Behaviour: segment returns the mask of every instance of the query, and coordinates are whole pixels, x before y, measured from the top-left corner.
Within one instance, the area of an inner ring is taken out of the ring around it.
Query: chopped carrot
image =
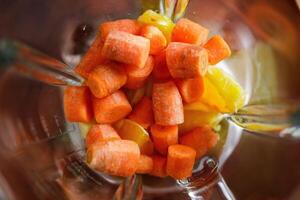
[[[189,146],[194,149],[197,151],[196,157],[199,158],[205,155],[208,151],[209,150],[216,145],[218,140],[219,140],[219,135],[212,130],[209,126],[202,126],[200,127],[194,128],[194,129],[188,132],[183,134],[179,139],[179,143],[185,145]]]
[[[91,167],[99,171],[113,175],[126,177],[132,175],[136,172],[138,165],[140,157],[140,151],[138,146],[135,142],[128,140],[108,140],[110,141],[99,142],[94,145],[90,146],[87,152],[87,160]]]
[[[140,155],[140,160],[139,158],[138,166],[136,172],[136,173],[143,174],[147,174],[152,172],[153,168],[153,161],[152,157],[150,157],[146,155]]]
[[[118,64],[110,63],[108,64],[103,64],[99,66],[94,70],[91,72],[86,83],[89,87],[93,95],[98,98],[102,98],[107,96],[121,88],[126,82],[127,78],[125,70],[117,65]]]
[[[150,174],[150,175],[160,177],[165,177],[167,176],[166,171],[166,157],[158,156],[159,155],[154,155],[153,157],[152,155],[153,163],[153,168],[151,173]]]
[[[113,31],[108,34],[108,35],[105,41],[104,45],[102,49],[102,55],[107,58],[113,60],[123,63],[136,66],[139,68],[143,68],[148,58],[149,53],[150,49],[150,43],[149,39],[143,37],[130,34],[125,32],[119,31]]]
[[[164,35],[156,26],[150,25],[146,25],[142,27],[140,35],[150,40],[150,54],[155,55],[162,50],[167,46],[167,41]]]
[[[151,135],[154,145],[155,149],[161,154],[163,155],[167,155],[168,147],[171,145],[177,144],[178,142],[178,127],[177,125],[169,126],[164,126],[156,125],[156,124],[151,126]]]
[[[96,121],[101,124],[108,124],[113,123],[125,117],[130,113],[132,109],[125,95],[122,91],[119,90],[106,97],[100,99],[95,97],[92,98],[95,117]]]
[[[99,28],[99,30],[101,34],[101,38],[104,40],[105,40],[108,34],[113,31],[121,31],[129,33],[136,35],[138,35],[142,26],[138,21],[130,19],[120,19],[122,20],[111,21],[102,23]]]
[[[171,78],[171,76],[169,70],[167,66],[166,59],[166,49],[164,49],[154,57],[154,66],[152,74],[156,80],[166,80]]]
[[[78,74],[87,79],[91,71],[100,64],[102,64],[105,60],[101,53],[102,47],[103,47],[103,43],[100,36],[97,36],[96,38],[88,50],[83,57],[80,62],[76,67],[75,70]]]
[[[102,141],[113,140],[117,139],[121,139],[119,135],[117,133],[112,126],[105,124],[94,124],[88,132],[86,138],[85,137],[86,147],[88,148],[93,144]]]
[[[231,51],[230,48],[226,42],[220,35],[215,35],[217,36],[214,36],[210,39],[207,42],[204,46],[205,50],[206,48],[208,52],[208,59],[209,63],[213,65],[230,56],[231,55]]]
[[[183,179],[188,177],[192,175],[192,173],[193,167],[195,162],[196,152],[193,148],[183,145],[177,144],[173,145],[171,145],[168,149],[168,154],[167,158],[166,171],[168,175],[176,179]]]
[[[172,42],[180,42],[189,43],[193,44],[200,45],[204,44],[207,39],[208,33],[209,33],[208,29],[207,29],[196,23],[188,19],[185,18],[181,18],[176,24],[172,32]]]
[[[144,96],[141,100],[134,108],[130,115],[129,114],[128,119],[132,120],[139,124],[144,128],[146,129],[153,124],[154,119],[153,118],[152,104],[152,100],[148,97]]]
[[[125,87],[129,88],[130,89],[136,89],[142,87],[145,83],[148,77],[151,73],[153,69],[154,64],[154,60],[152,56],[149,56],[145,65],[143,68],[137,68],[136,66],[130,65],[125,65],[125,68],[127,72],[127,81]]]
[[[90,122],[93,118],[93,114],[91,104],[91,95],[88,87],[83,86],[79,87],[70,86],[65,89],[64,94],[64,109],[66,117],[67,120],[71,122]]]
[[[208,55],[206,49],[196,45],[189,44],[176,42],[171,42],[168,46],[166,50],[166,59],[168,68],[170,73],[173,78],[195,78],[200,76],[204,76],[207,70],[208,64]]]
[[[175,81],[176,84],[183,99],[185,103],[191,103],[196,101],[200,99],[202,96],[204,92],[204,82],[203,77],[199,76],[198,78],[188,79],[179,79]]]
[[[179,92],[174,82],[170,81],[169,82],[161,83],[157,83],[153,84],[152,99],[154,116],[156,124],[163,125],[174,125],[183,123],[184,121],[183,106],[181,97]]]

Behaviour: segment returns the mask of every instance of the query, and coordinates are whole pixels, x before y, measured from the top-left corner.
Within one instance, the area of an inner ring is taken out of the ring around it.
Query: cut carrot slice
[[[164,49],[154,57],[154,62],[153,75],[156,80],[166,80],[171,78],[171,76],[169,70],[167,66],[166,59],[166,49]]]
[[[179,139],[180,144],[186,145],[196,150],[197,154],[196,155],[197,159],[205,155],[208,151],[209,150],[216,145],[218,140],[219,140],[219,135],[212,130],[209,126],[202,126],[194,129],[188,132],[183,134]]]
[[[150,41],[150,54],[155,55],[166,47],[167,43],[167,41],[164,35],[157,27],[150,25],[145,25],[141,30],[141,31],[140,35],[144,37],[149,39]]]
[[[140,160],[139,158],[138,166],[136,172],[136,173],[143,174],[147,174],[152,172],[153,168],[153,161],[152,157],[150,157],[146,155],[140,155]]]
[[[90,122],[93,118],[93,112],[92,112],[90,92],[88,88],[89,87],[82,86],[84,87],[76,87],[70,86],[65,89],[64,94],[64,110],[66,117],[67,120],[71,122]]]
[[[92,98],[95,117],[96,121],[101,124],[108,124],[113,123],[125,117],[130,113],[132,109],[125,95],[122,91],[118,90],[109,96],[106,97],[101,99],[94,97]]]
[[[127,73],[127,81],[125,87],[129,88],[130,89],[136,89],[142,87],[145,83],[148,77],[151,73],[153,69],[154,64],[154,60],[152,56],[149,56],[145,65],[143,68],[137,68],[136,66],[130,65],[125,65],[125,66]]]
[[[152,125],[154,120],[153,117],[152,104],[152,100],[148,97],[143,97],[141,101],[136,105],[131,113],[128,117],[128,119],[132,120],[139,124],[144,128],[146,129],[151,125]]]
[[[89,131],[85,139],[86,145],[87,149],[88,148],[93,144],[98,142],[110,140],[121,139],[119,135],[117,133],[112,126],[104,124],[103,125],[99,124],[95,124],[97,125],[93,125]]]
[[[161,156],[155,155],[156,156],[152,156],[153,162],[153,168],[151,173],[150,174],[150,175],[160,177],[165,177],[167,176],[166,169],[166,158]]]
[[[167,174],[172,177],[176,179],[183,179],[188,177],[192,175],[192,171],[194,164],[196,155],[196,151],[192,148],[184,145],[175,144],[177,145],[172,145],[168,148],[168,152],[166,168]]]
[[[101,53],[102,47],[103,47],[103,43],[100,36],[97,36],[96,38],[88,50],[83,57],[78,65],[79,66],[76,66],[75,70],[78,74],[87,79],[89,75],[90,72],[96,67],[104,62],[105,60]]]
[[[92,168],[101,172],[107,173],[111,175],[121,176],[125,177],[133,175],[137,169],[140,157],[140,153],[138,145],[134,142],[129,140],[108,140],[110,141],[100,142],[96,143],[88,149],[87,154],[88,162]]]
[[[208,59],[209,63],[213,65],[230,56],[231,55],[231,51],[229,46],[228,45],[220,35],[215,35],[217,36],[214,36],[210,39],[207,42],[204,46],[205,50],[206,48],[208,52]]]
[[[174,125],[183,123],[184,119],[183,106],[181,97],[179,92],[174,82],[170,81],[169,82],[163,83],[157,83],[153,84],[153,90],[152,94],[153,108],[154,116],[156,124],[169,126],[167,125]]]
[[[209,33],[208,29],[207,29],[196,23],[191,21],[191,20],[185,18],[181,18],[176,24],[172,32],[172,42],[181,42],[194,44],[201,45],[205,43],[207,39],[208,33]]]
[[[163,155],[167,155],[168,147],[171,145],[177,144],[178,142],[178,125],[168,126],[152,125],[151,128],[151,135],[154,145],[155,149],[161,154]]]
[[[108,34],[113,31],[121,31],[129,33],[136,35],[138,35],[142,26],[138,21],[130,19],[120,19],[120,20],[105,22],[100,25],[99,30],[100,31],[102,40],[105,40]]]
[[[171,42],[168,46],[166,50],[166,59],[168,68],[170,73],[173,78],[195,78],[200,76],[204,76],[207,70],[208,64],[208,55],[206,49],[196,45],[189,44],[176,42]]]
[[[98,98],[102,98],[107,96],[111,94],[119,89],[124,85],[125,85],[127,78],[125,70],[117,65],[117,64],[110,63],[110,64],[101,65],[91,72],[88,79],[86,83],[89,87],[93,95]]]
[[[144,67],[148,57],[150,49],[150,43],[149,39],[143,37],[130,34],[125,32],[119,31],[113,31],[108,34],[108,35],[105,41],[104,45],[102,49],[102,55],[107,58],[113,60],[123,63],[136,66],[139,68],[143,68]]]
[[[185,103],[191,103],[196,101],[200,99],[202,96],[204,92],[204,81],[202,77],[200,76],[201,77],[190,79],[177,79],[176,82],[175,82]]]

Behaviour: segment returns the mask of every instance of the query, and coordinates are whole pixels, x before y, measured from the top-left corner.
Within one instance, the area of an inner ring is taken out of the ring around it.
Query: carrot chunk
[[[125,65],[125,68],[127,72],[127,81],[125,87],[129,88],[130,89],[136,89],[142,87],[145,83],[148,77],[151,73],[153,69],[154,64],[154,60],[152,56],[149,56],[144,67],[142,68],[137,68],[136,66],[130,65]]]
[[[204,92],[204,82],[203,77],[199,76],[201,77],[190,79],[179,79],[175,82],[183,99],[185,103],[191,103],[196,101],[200,99],[202,96]]]
[[[146,25],[142,27],[140,35],[150,40],[150,54],[155,55],[166,47],[167,43],[167,41],[164,35],[156,26],[150,25]]]
[[[111,140],[107,141],[101,142],[96,143],[89,148],[87,152],[87,157],[88,162],[92,168],[101,172],[107,173],[111,175],[121,176],[125,177],[133,175],[137,169],[140,157],[140,153],[138,145],[134,142],[129,140]]]
[[[108,34],[113,31],[121,31],[129,33],[136,35],[140,33],[140,30],[142,26],[138,21],[130,19],[120,19],[120,20],[105,22],[100,25],[99,30],[100,31],[102,40],[105,40]]]
[[[149,39],[143,37],[130,34],[125,32],[119,31],[113,31],[108,34],[108,35],[105,41],[104,45],[102,49],[102,55],[107,58],[113,60],[123,63],[136,66],[139,68],[143,68],[144,67],[148,57],[150,49],[150,43]]]
[[[67,120],[71,122],[90,122],[93,118],[93,114],[91,104],[91,95],[89,90],[88,87],[82,86],[83,87],[78,87],[70,86],[65,89],[64,94],[64,110],[66,117]]]
[[[105,60],[101,53],[103,45],[103,43],[100,36],[97,36],[96,38],[88,50],[83,57],[78,65],[76,66],[75,71],[76,72],[83,77],[87,79],[91,71],[100,64],[102,64]]]
[[[168,154],[167,159],[166,170],[168,175],[176,179],[183,179],[188,177],[192,175],[192,171],[195,160],[196,152],[193,148],[184,145],[176,144],[175,145],[171,145],[168,149]]]
[[[163,155],[167,155],[168,148],[170,145],[177,144],[178,142],[178,127],[177,125],[169,126],[164,126],[156,125],[156,124],[151,126],[151,135],[154,145],[155,149],[161,154]]]
[[[204,44],[207,39],[208,33],[209,33],[208,29],[207,29],[196,23],[188,19],[184,18],[181,18],[176,24],[172,32],[172,42],[181,42],[195,44],[200,45]]]
[[[166,157],[158,156],[159,155],[154,155],[153,157],[152,155],[153,163],[153,168],[150,174],[150,175],[160,177],[165,177],[167,176],[166,169]]]
[[[166,59],[168,68],[170,73],[173,78],[195,78],[200,76],[204,76],[207,70],[208,64],[208,55],[206,49],[196,45],[189,44],[176,42],[171,42],[168,46],[166,50]]]
[[[126,82],[127,78],[125,70],[117,65],[117,64],[110,63],[110,64],[101,65],[91,72],[86,83],[89,87],[93,95],[98,98],[102,98],[107,96],[121,88]]]
[[[153,118],[152,104],[152,100],[148,97],[144,96],[141,100],[134,108],[130,115],[129,114],[128,119],[132,120],[139,124],[144,128],[146,129],[153,124],[154,119]]]
[[[230,56],[231,55],[231,51],[230,48],[226,42],[220,35],[215,35],[217,36],[214,36],[210,39],[207,42],[204,46],[205,50],[206,48],[208,52],[208,59],[209,63],[213,65]]]
[[[130,113],[132,109],[125,95],[122,91],[119,90],[106,97],[101,99],[94,97],[92,98],[95,117],[96,121],[101,124],[108,124],[113,123],[125,117]]]
[[[112,126],[105,124],[96,124],[94,125],[93,125],[87,134],[86,139],[85,137],[86,147],[88,148],[93,144],[98,142],[110,140],[121,139],[119,135],[117,133]]]
[[[166,57],[166,49],[164,49],[154,57],[154,66],[152,74],[156,80],[166,80],[171,78],[171,76],[169,70],[167,66]]]
[[[138,166],[136,172],[136,173],[143,174],[147,174],[152,172],[153,168],[153,161],[152,157],[150,157],[146,155],[140,155],[140,160],[139,158]]]
[[[169,126],[167,125],[174,125],[183,123],[184,119],[183,108],[182,100],[179,92],[174,82],[170,81],[169,82],[163,83],[157,83],[153,84],[152,99],[153,103],[153,107],[154,117],[156,124]]]
[[[219,140],[219,135],[212,130],[209,126],[201,126],[203,127],[198,127],[188,132],[183,134],[179,139],[179,143],[185,145],[189,146],[194,149],[196,150],[196,157],[199,158],[205,155],[208,151],[209,150],[216,145],[218,140]]]

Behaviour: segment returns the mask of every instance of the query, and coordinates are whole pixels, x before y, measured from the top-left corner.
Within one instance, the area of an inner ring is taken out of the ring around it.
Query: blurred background
[[[214,32],[221,32],[234,50],[245,48],[254,48],[253,43],[257,40],[270,46],[277,62],[280,76],[276,80],[280,88],[278,96],[293,99],[300,99],[300,60],[300,36],[300,18],[299,9],[295,0],[213,0],[191,0],[186,16],[201,22]],[[116,18],[133,18],[140,13],[143,2],[130,0],[114,1],[109,2],[97,0],[42,0],[0,0],[0,37],[8,37],[20,40],[52,56],[71,63],[76,63],[76,55],[84,52],[88,45],[85,41],[81,42],[76,33],[76,28],[82,24],[90,24],[88,32],[80,38],[91,37],[95,31],[92,27],[101,21],[108,20],[112,15]],[[244,131],[236,148],[226,161],[222,170],[222,175],[237,199],[254,200],[300,200],[300,141],[296,140],[257,135]],[[14,190],[19,199],[36,199],[35,194],[27,185],[36,184],[44,188],[45,192],[61,192],[56,185],[46,186],[39,182],[34,178],[25,177],[17,165],[27,165],[28,160],[24,159],[22,152],[18,156],[18,164],[8,159],[9,149],[17,149],[25,143],[31,140],[38,141],[51,137],[51,128],[47,131],[31,130],[28,124],[27,129],[37,134],[18,136],[12,136],[5,132],[5,128],[0,128],[1,144],[6,151],[0,151],[0,185],[4,191]],[[53,98],[58,91],[51,86],[41,89],[41,85],[34,82],[23,81],[18,77],[14,77],[6,86],[12,88],[25,87],[28,91],[20,91],[18,95],[9,97],[0,96],[3,101],[8,104],[21,104],[27,108],[21,113],[17,108],[10,117],[27,118],[19,123],[30,124],[28,116],[32,116],[37,102],[33,95],[28,98],[27,94],[44,94],[41,98],[47,99],[52,105],[41,105],[41,107],[57,107],[57,110],[47,111],[44,116],[62,112],[57,99]],[[39,143],[28,151],[41,151],[35,159],[36,163],[48,163],[54,162],[47,155],[54,151],[65,151],[69,146],[55,141],[51,148],[46,147]],[[252,95],[253,101],[266,94],[267,89],[257,91]],[[250,36],[241,43],[241,34],[251,32]],[[1,182],[3,178],[15,187],[9,189],[6,182]],[[0,115],[8,111],[3,105],[0,109]],[[52,174],[46,173],[52,169],[43,170],[50,180]],[[82,199],[71,190],[74,199]],[[59,126],[61,119],[57,119],[54,126]],[[1,196],[1,187],[0,189],[0,200],[8,198]],[[66,43],[70,40],[74,41],[74,45]],[[55,163],[56,168],[64,163]],[[105,193],[111,193],[112,189],[107,189]],[[72,140],[72,144],[81,142]],[[56,199],[50,195],[47,199]],[[22,101],[31,103],[24,105]],[[92,187],[88,182],[86,187]],[[272,22],[279,22],[280,26]],[[285,57],[279,61],[278,57]],[[4,69],[0,75],[1,80]],[[34,179],[35,183],[29,181]],[[169,199],[166,197],[158,199]],[[36,165],[36,170],[40,167]]]

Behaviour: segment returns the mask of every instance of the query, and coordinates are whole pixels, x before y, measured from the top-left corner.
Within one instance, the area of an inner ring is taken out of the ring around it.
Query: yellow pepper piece
[[[121,120],[114,125],[114,127],[118,133],[121,138],[124,139],[131,140],[135,142],[139,145],[141,153],[143,154],[150,155],[153,153],[153,144],[151,140],[147,131],[141,126],[135,122],[128,119],[125,119]]]
[[[208,125],[214,126],[215,125],[219,122],[221,115],[215,112],[206,112],[195,110],[184,110],[184,123],[179,125],[179,133],[183,133],[191,130],[199,126]]]
[[[229,112],[234,112],[238,110],[239,108],[243,107],[245,100],[245,95],[243,90],[241,86],[228,75],[224,73],[221,69],[213,67],[214,68],[209,69],[209,70],[205,77],[207,77],[210,81],[215,87],[219,93],[223,98],[225,100],[226,108],[227,106]]]
[[[171,19],[165,16],[159,14],[151,10],[148,10],[138,17],[138,21],[142,23],[143,23],[156,26],[158,28],[162,31],[166,38],[168,42],[171,40],[171,34],[173,29],[175,25]]]

